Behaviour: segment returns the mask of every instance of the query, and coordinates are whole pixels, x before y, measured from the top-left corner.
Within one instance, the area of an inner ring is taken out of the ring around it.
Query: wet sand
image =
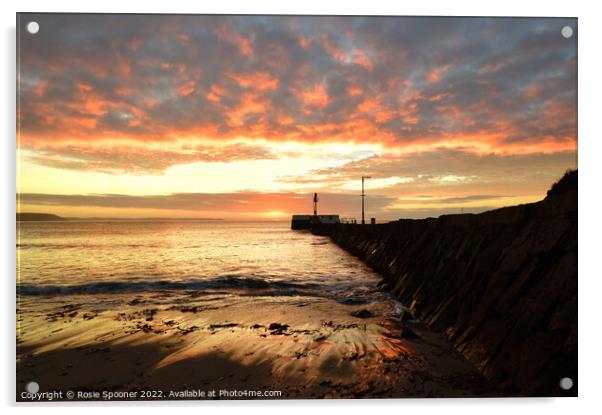
[[[58,298],[50,297],[21,297],[17,314],[17,400],[24,400],[20,395],[28,381],[37,381],[41,391],[137,391],[160,390],[164,399],[187,398],[182,395],[170,396],[169,392],[224,390],[280,391],[281,396],[263,397],[271,399],[312,398],[374,398],[495,396],[495,391],[469,362],[453,350],[443,334],[430,332],[417,321],[404,321],[391,313],[392,305],[386,302],[356,305],[343,304],[329,299],[312,297],[274,298],[200,293],[190,292],[181,293],[110,294],[92,308],[85,294]]]

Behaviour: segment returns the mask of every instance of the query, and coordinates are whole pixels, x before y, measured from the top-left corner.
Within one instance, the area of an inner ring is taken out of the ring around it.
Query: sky
[[[44,212],[73,217],[196,217],[279,220],[311,212],[313,192],[320,193],[319,213],[359,218],[361,214],[361,176],[366,176],[366,215],[380,221],[480,211],[541,200],[549,186],[567,170],[577,168],[577,19],[389,17],[20,14],[18,28],[17,211]],[[26,23],[35,20],[41,28],[34,36],[25,30]],[[568,24],[576,34],[567,39],[560,32]]]

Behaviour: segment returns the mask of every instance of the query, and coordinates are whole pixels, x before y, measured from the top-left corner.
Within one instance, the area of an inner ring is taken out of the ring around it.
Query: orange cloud
[[[86,145],[74,143],[37,145],[30,148],[36,152],[26,157],[39,164],[57,168],[82,171],[96,171],[115,174],[121,173],[136,174],[160,174],[172,166],[198,162],[229,162],[243,160],[258,160],[273,159],[274,157],[268,146],[242,142],[215,143],[207,142],[200,142],[192,144],[144,145],[133,142],[123,143],[115,143],[107,141],[93,145]]]
[[[324,83],[320,83],[313,86],[300,92],[299,99],[307,106],[312,106],[316,107],[321,108],[325,106],[329,103],[329,97],[326,90],[326,86]]]
[[[311,38],[300,35],[298,38],[299,45],[304,48],[308,48],[310,46],[312,42]]]
[[[183,96],[187,96],[193,93],[195,89],[195,82],[191,80],[185,83],[178,88],[178,93]]]
[[[471,148],[490,151],[543,152],[577,147],[575,95],[576,47],[536,42],[541,33],[535,30],[533,43],[521,44],[522,35],[509,44],[513,58],[511,67],[479,42],[470,48],[472,38],[449,38],[444,48],[440,47],[442,34],[435,30],[423,38],[435,52],[425,57],[418,53],[425,47],[406,35],[405,29],[395,34],[400,42],[391,42],[394,29],[361,24],[351,24],[344,18],[333,18],[338,24],[275,17],[256,20],[231,16],[207,18],[202,30],[191,30],[170,20],[147,21],[144,16],[136,27],[111,21],[93,28],[101,42],[95,43],[73,31],[56,32],[44,45],[53,53],[40,53],[41,45],[28,37],[22,51],[19,79],[20,106],[18,110],[20,144],[69,142],[134,141],[141,143],[184,141],[190,139],[221,141],[242,137],[270,141],[378,143],[395,150],[442,145],[458,147],[464,139]],[[63,46],[73,37],[91,51],[86,56]],[[454,82],[443,83],[454,62],[471,62],[454,68]],[[57,16],[67,28],[72,17]],[[537,58],[546,56],[547,65],[536,66]],[[488,22],[484,25],[511,25],[509,21]],[[115,40],[114,34],[126,28],[123,38]],[[518,81],[508,88],[509,76]],[[542,28],[550,23],[542,20],[537,23]],[[481,26],[471,28],[477,35]],[[543,52],[535,56],[533,48]]]
[[[425,78],[429,81],[434,83],[439,82],[449,69],[450,65],[444,65],[437,67],[430,71],[425,74]]]
[[[39,81],[34,88],[34,94],[39,98],[43,97],[45,94],[48,87],[48,82],[46,81]]]
[[[278,117],[278,123],[282,125],[290,125],[294,122],[294,118],[288,115],[282,115]]]
[[[341,62],[346,63],[348,57],[346,52],[332,43],[328,35],[322,35],[322,45],[324,49],[331,57],[337,61]]]
[[[487,64],[483,66],[479,69],[479,73],[485,73],[483,74],[493,73],[499,71],[503,65],[500,63],[496,63],[494,64]]]
[[[379,98],[367,98],[358,106],[358,110],[361,112],[371,112],[375,110],[380,109],[381,105],[380,100]]]
[[[241,54],[247,57],[252,57],[254,53],[252,46],[251,40],[232,30],[228,26],[224,25],[216,30],[216,33],[220,39],[237,46]]]
[[[373,66],[372,62],[364,52],[356,48],[353,52],[353,63],[357,64],[365,68],[365,69],[372,70]]]
[[[358,96],[363,94],[363,90],[360,88],[356,86],[349,86],[347,90],[348,95],[353,97],[354,96]]]
[[[228,118],[228,124],[232,126],[242,126],[245,121],[245,117],[251,114],[261,114],[266,112],[270,105],[270,101],[264,97],[256,93],[248,92],[243,95],[239,105],[227,114]]]
[[[279,80],[274,77],[267,72],[251,72],[253,73],[232,74],[228,75],[234,80],[242,87],[247,88],[251,88],[263,91],[268,90],[275,90],[278,86]]]
[[[356,48],[346,51],[332,43],[331,39],[325,34],[322,38],[322,45],[325,51],[336,61],[347,64],[352,63],[360,66],[371,71],[374,65],[366,53],[360,49]]]
[[[207,95],[207,99],[208,99],[213,102],[219,102],[224,93],[224,89],[216,85],[212,85],[211,90]]]
[[[376,122],[381,123],[389,121],[395,118],[397,114],[396,112],[391,110],[387,111],[386,110],[384,111],[380,111],[376,113],[375,113],[374,117]]]

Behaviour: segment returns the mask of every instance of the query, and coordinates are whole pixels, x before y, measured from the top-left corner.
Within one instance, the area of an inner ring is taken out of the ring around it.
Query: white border
[[[214,411],[262,413],[268,412],[294,414],[324,410],[357,413],[388,411],[425,414],[460,410],[463,414],[473,413],[504,414],[511,412],[544,411],[551,414],[590,412],[601,406],[599,401],[601,325],[598,305],[602,293],[600,265],[595,261],[602,236],[599,217],[602,213],[600,147],[602,143],[600,77],[602,73],[600,47],[602,20],[599,6],[593,1],[541,1],[509,0],[490,2],[469,0],[437,1],[428,0],[395,2],[380,0],[305,0],[293,3],[280,0],[225,0],[206,2],[172,0],[167,2],[100,0],[95,3],[76,1],[33,1],[23,0],[10,4],[4,0],[1,14],[3,42],[0,112],[4,134],[2,144],[2,177],[3,187],[1,208],[3,225],[1,253],[4,272],[1,278],[3,321],[0,345],[4,362],[0,384],[1,404],[7,407],[6,413],[32,413],[37,409],[49,414],[68,414],[75,413],[104,414],[108,411],[143,410],[146,414],[163,413],[169,407],[179,412],[205,412]],[[580,190],[579,233],[579,398],[567,399],[367,400],[322,402],[318,401],[206,402],[156,402],[143,404],[122,403],[74,405],[54,404],[27,406],[14,404],[15,334],[14,307],[15,233],[15,16],[16,11],[45,12],[112,12],[178,13],[285,14],[357,14],[496,16],[566,16],[579,18],[579,186]]]

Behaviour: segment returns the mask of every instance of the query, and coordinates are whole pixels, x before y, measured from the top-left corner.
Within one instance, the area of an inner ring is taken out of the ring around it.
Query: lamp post
[[[362,205],[362,218],[361,222],[363,226],[365,223],[364,203],[365,198],[364,185],[364,181],[365,179],[369,179],[372,177],[370,176],[363,176],[361,177],[362,181],[362,191],[361,195]]]

